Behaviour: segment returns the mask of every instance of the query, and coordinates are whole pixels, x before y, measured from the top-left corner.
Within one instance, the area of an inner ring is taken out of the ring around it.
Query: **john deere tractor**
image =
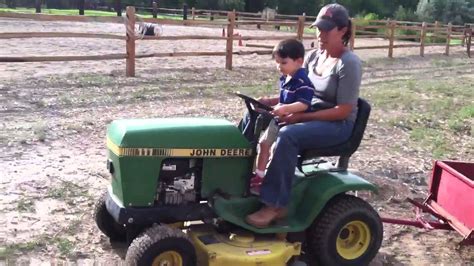
[[[100,230],[112,240],[126,241],[130,244],[126,256],[127,265],[290,265],[296,261],[304,262],[308,265],[366,265],[374,258],[381,244],[383,231],[381,220],[377,213],[367,202],[355,196],[354,191],[365,190],[376,191],[376,187],[362,178],[347,171],[349,159],[360,144],[370,111],[370,105],[359,98],[357,121],[352,135],[348,141],[339,145],[318,150],[306,150],[301,152],[292,190],[287,217],[272,224],[266,228],[257,228],[245,223],[245,216],[262,207],[258,197],[249,192],[249,180],[254,164],[258,136],[265,126],[268,107],[249,97],[238,94],[245,102],[250,117],[244,126],[237,127],[227,121],[219,119],[186,118],[117,120],[108,125],[107,136],[108,159],[107,166],[111,176],[111,183],[97,203],[95,209],[95,220]],[[337,165],[320,158],[339,157]]]

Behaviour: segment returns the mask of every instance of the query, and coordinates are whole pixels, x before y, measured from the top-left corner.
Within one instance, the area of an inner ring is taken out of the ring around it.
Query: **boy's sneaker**
[[[262,177],[256,174],[255,174],[251,177],[250,182],[250,186],[251,188],[255,187],[259,187],[262,183],[264,179],[264,177]]]
[[[254,173],[250,180],[250,190],[251,194],[256,195],[260,195],[260,187],[264,179],[265,178],[258,175],[259,174]]]
[[[260,194],[260,186],[254,186],[256,187],[251,187],[250,190],[250,194],[257,196],[261,195]]]

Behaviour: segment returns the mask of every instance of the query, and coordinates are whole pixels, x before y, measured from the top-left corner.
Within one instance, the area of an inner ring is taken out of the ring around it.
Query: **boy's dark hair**
[[[274,48],[272,53],[272,57],[276,57],[274,56],[277,55],[282,58],[290,58],[294,60],[301,58],[304,58],[305,53],[305,49],[302,43],[299,41],[295,39],[286,39],[284,40],[279,42]]]

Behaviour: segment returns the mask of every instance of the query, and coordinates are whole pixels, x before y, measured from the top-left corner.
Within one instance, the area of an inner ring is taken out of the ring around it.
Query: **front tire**
[[[106,190],[100,197],[96,203],[94,209],[94,218],[98,227],[110,240],[115,241],[126,241],[126,230],[124,226],[116,222],[107,210],[105,201],[106,202],[108,191]]]
[[[306,248],[311,258],[319,265],[368,265],[376,255],[381,245],[383,237],[383,228],[381,220],[377,212],[368,203],[361,199],[350,195],[340,195],[330,200],[326,206],[307,231],[307,244]]]
[[[182,231],[165,225],[156,225],[146,230],[133,241],[128,249],[126,256],[126,265],[152,265],[189,266],[196,265],[196,255],[194,247]]]

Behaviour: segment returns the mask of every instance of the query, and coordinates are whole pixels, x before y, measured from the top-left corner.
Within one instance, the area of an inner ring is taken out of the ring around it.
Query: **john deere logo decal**
[[[128,148],[120,147],[115,144],[109,139],[107,139],[107,146],[109,150],[118,156],[150,157],[248,157],[252,155],[252,149],[239,148],[217,149],[170,149],[148,148]]]

